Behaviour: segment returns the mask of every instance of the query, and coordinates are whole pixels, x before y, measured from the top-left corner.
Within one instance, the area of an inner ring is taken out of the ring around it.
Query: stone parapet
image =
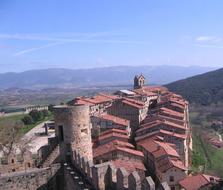
[[[17,172],[11,173],[6,175],[2,175],[0,178],[0,190],[35,190],[41,186],[48,183],[49,180],[54,177],[58,170],[60,169],[61,165],[59,164],[54,164],[49,167],[45,168],[37,169],[37,168],[32,170]]]
[[[133,173],[128,173],[125,168],[115,168],[113,164],[110,162],[105,162],[101,164],[94,165],[91,160],[89,161],[81,156],[78,151],[74,151],[72,155],[73,155],[72,161],[72,165],[80,171],[80,172],[91,185],[95,188],[94,189],[104,190],[108,189],[127,190],[127,189],[132,190],[153,190],[157,189],[154,182],[150,176],[146,177],[142,179],[137,171],[131,172]],[[159,188],[163,190],[169,190],[169,185],[168,187],[167,183],[163,183]]]

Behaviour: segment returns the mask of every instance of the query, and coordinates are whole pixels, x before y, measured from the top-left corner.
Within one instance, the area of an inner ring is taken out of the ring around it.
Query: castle
[[[145,86],[145,78],[142,74],[134,77],[134,88],[131,90],[120,90],[111,95],[101,93],[92,97],[78,97],[72,100],[66,105],[54,106],[55,126],[55,137],[50,139],[48,145],[43,147],[39,151],[40,161],[38,165],[40,168],[35,170],[35,174],[31,173],[35,179],[44,173],[48,180],[46,183],[43,179],[39,180],[38,185],[34,182],[29,185],[29,189],[41,189],[41,187],[51,187],[51,189],[99,189],[104,190],[115,189],[144,190],[148,189],[153,190],[157,189],[174,190],[186,189],[181,185],[187,181],[188,169],[191,163],[192,141],[191,129],[189,125],[188,102],[179,95],[168,91],[165,87],[155,86]],[[14,187],[14,180],[18,179],[26,174],[15,174],[11,176],[0,177],[0,189],[7,189],[3,182],[9,186]],[[22,189],[17,186],[13,189]]]

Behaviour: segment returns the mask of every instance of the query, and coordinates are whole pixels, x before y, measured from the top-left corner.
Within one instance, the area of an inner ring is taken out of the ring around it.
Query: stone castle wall
[[[48,183],[50,179],[54,177],[57,172],[60,168],[60,164],[55,164],[50,167],[41,169],[35,169],[27,171],[17,172],[12,173],[5,175],[0,176],[0,190],[35,190]]]
[[[71,164],[81,172],[84,177],[95,189],[104,190],[112,189],[116,190],[125,190],[129,189],[134,190],[153,190],[157,189],[164,190],[169,190],[169,186],[165,183],[158,187],[156,187],[154,182],[151,177],[141,177],[137,171],[135,171],[132,173],[128,173],[125,168],[115,168],[113,164],[111,162],[107,162],[100,164],[94,165],[92,161],[90,161],[83,157],[77,152],[79,151],[74,151],[72,154],[72,162]],[[71,175],[75,172],[73,172],[70,167],[68,167],[69,171],[65,172],[66,173]],[[69,184],[71,184],[71,182],[69,179]],[[74,182],[75,182],[75,179],[73,175]],[[72,177],[69,177],[70,180]]]

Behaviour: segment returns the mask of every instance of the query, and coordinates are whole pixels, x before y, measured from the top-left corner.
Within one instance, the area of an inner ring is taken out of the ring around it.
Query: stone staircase
[[[58,157],[60,152],[59,151],[59,145],[57,145],[49,155],[44,161],[42,164],[43,169],[45,167],[49,167],[52,163],[53,165],[53,163]]]

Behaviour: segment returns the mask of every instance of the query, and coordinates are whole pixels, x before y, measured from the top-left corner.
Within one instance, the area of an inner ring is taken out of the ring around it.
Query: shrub
[[[25,125],[28,125],[33,124],[33,120],[31,116],[29,115],[28,115],[24,116],[24,118],[22,120]]]

